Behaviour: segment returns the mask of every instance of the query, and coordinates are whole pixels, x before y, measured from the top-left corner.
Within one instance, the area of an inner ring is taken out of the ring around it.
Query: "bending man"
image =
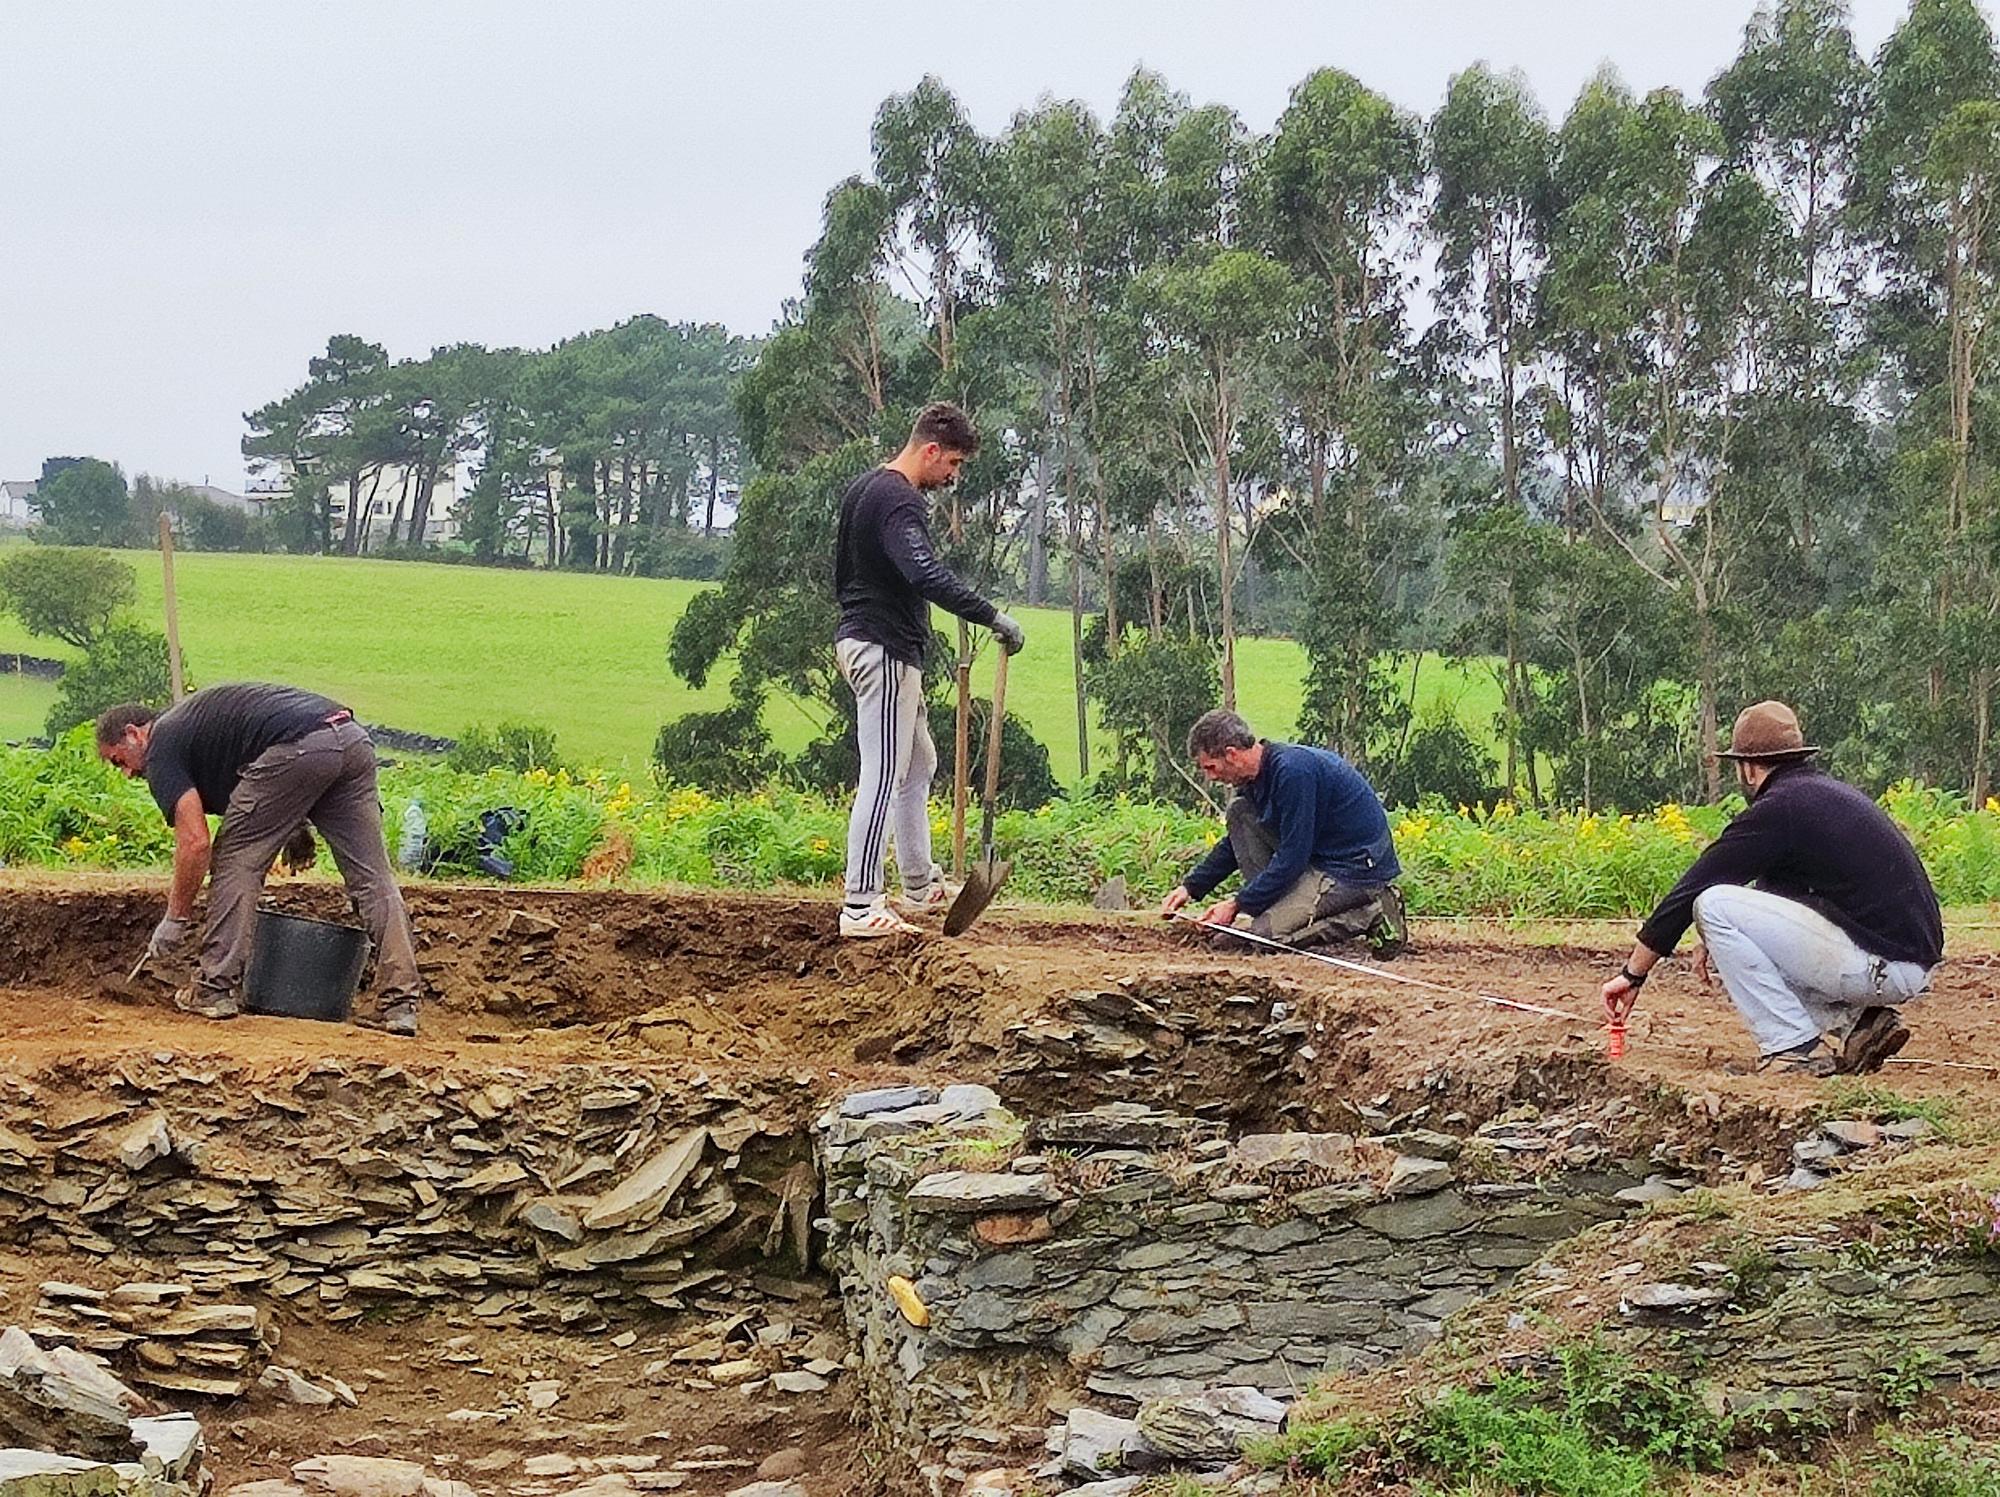
[[[1943,950],[1941,908],[1926,872],[1908,838],[1872,798],[1814,768],[1796,716],[1783,702],[1767,701],[1748,707],[1737,717],[1728,751],[1750,804],[1696,860],[1643,926],[1625,967],[1601,989],[1610,1019],[1622,1023],[1654,965],[1672,952],[1692,920],[1723,985],[1760,1045],[1758,1068],[1823,1076],[1878,1070],[1909,1038],[1896,1007],[1925,991]]]
[[[927,523],[927,494],[952,482],[980,441],[963,410],[942,402],[923,409],[904,448],[891,460],[854,481],[840,502],[835,591],[841,610],[835,638],[836,662],[856,697],[860,776],[849,829],[841,936],[872,939],[915,929],[886,903],[885,882],[886,845],[893,839],[900,873],[903,913],[925,914],[946,909],[952,897],[932,856],[927,792],[938,763],[925,715],[921,670],[931,635],[929,604],[934,602],[974,624],[990,628],[1011,655],[1025,643],[1020,625],[962,582],[937,556]]]
[[[1407,934],[1404,900],[1393,882],[1401,873],[1382,802],[1362,774],[1341,756],[1327,749],[1258,739],[1241,716],[1219,709],[1200,717],[1189,734],[1189,753],[1207,778],[1237,788],[1226,810],[1227,834],[1161,905],[1167,917],[1214,891],[1231,873],[1240,872],[1245,882],[1236,896],[1219,901],[1198,917],[1206,924],[1233,925],[1245,917],[1251,932],[1297,945],[1342,938],[1363,938],[1377,956],[1391,957],[1402,951]]]
[[[194,987],[175,996],[179,1007],[204,1017],[226,1020],[240,1013],[239,987],[250,956],[257,904],[271,863],[295,832],[308,820],[327,841],[374,945],[386,1027],[395,1034],[415,1035],[421,986],[407,915],[387,856],[372,741],[348,710],[322,696],[283,685],[224,685],[201,690],[163,714],[136,703],[111,707],[96,719],[97,753],[132,777],[143,776],[175,836],[174,873],[168,909],[148,944],[151,956],[166,956],[190,935],[197,894],[206,875],[209,885],[208,915]],[[223,818],[212,842],[207,817]]]

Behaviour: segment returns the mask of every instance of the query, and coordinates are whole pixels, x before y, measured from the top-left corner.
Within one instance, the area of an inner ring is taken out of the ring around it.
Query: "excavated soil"
[[[688,1090],[730,1088],[795,1127],[853,1087],[899,1081],[988,1081],[1024,1114],[1118,1098],[1203,1111],[1239,1127],[1385,1125],[1428,1109],[1480,1121],[1524,1100],[1550,1105],[1620,1092],[1642,1103],[1658,1129],[1694,1135],[1683,1162],[1698,1171],[1705,1149],[1781,1164],[1793,1123],[1825,1097],[1810,1080],[1730,1074],[1754,1054],[1725,997],[1675,962],[1649,986],[1621,1063],[1606,1062],[1596,989],[1629,947],[1619,927],[1581,927],[1573,944],[1544,944],[1464,922],[1417,929],[1417,946],[1382,975],[1339,970],[1295,957],[1199,947],[1149,916],[993,910],[967,938],[842,944],[826,900],[722,894],[413,885],[408,895],[423,971],[434,993],[418,1040],[397,1040],[372,1028],[367,994],[352,1026],[248,1017],[224,1025],[179,1014],[170,1003],[185,968],[126,978],[163,903],[159,881],[6,876],[0,886],[1,1087],[30,1083],[46,1098],[103,1096],[121,1064],[216,1061],[244,1086],[320,1064],[393,1064],[416,1076],[539,1075],[598,1065]],[[544,1330],[479,1328],[449,1308],[409,1321],[286,1325],[284,1354],[365,1386],[358,1408],[304,1412],[262,1397],[202,1411],[225,1483],[281,1473],[292,1460],[336,1450],[406,1456],[494,1491],[532,1492],[514,1464],[535,1454],[660,1455],[697,1495],[732,1490],[772,1451],[804,1446],[814,1497],[869,1489],[867,1446],[842,1390],[790,1399],[690,1390],[644,1374],[690,1333],[685,1316],[649,1316],[628,1346]],[[2000,1031],[2000,962],[1988,944],[1956,958],[1912,1017],[1911,1060],[1877,1080],[1908,1093],[1951,1097],[1965,1116],[2000,1115]],[[105,1279],[108,1265],[0,1253],[0,1314],[20,1323],[43,1278]],[[559,1379],[566,1392],[554,1409],[500,1419],[466,1417],[534,1379]],[[272,887],[279,908],[338,919],[346,906],[339,886],[310,880]],[[1559,1019],[1482,1002],[1478,992],[1565,1011]],[[1253,1045],[1230,1016],[1247,1010],[1263,1025]],[[477,1330],[470,1359],[452,1338]]]

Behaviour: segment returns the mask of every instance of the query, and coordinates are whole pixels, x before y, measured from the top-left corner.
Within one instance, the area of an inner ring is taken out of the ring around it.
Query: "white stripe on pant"
[[[845,903],[855,910],[870,905],[884,894],[886,842],[893,840],[905,891],[925,887],[933,868],[927,791],[937,768],[937,753],[925,717],[921,670],[891,658],[881,645],[856,638],[836,641],[836,663],[856,697],[860,775],[849,827]]]
[[[1843,1041],[1865,1007],[1900,1004],[1925,992],[1930,971],[1918,963],[1888,961],[1865,952],[1847,933],[1810,906],[1772,893],[1737,885],[1715,885],[1703,891],[1694,902],[1695,923],[1718,976],[1766,1055],[1805,1045],[1824,1034]]]

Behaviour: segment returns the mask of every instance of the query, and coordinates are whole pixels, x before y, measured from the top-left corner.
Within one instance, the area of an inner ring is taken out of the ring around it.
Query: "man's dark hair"
[[[934,441],[946,450],[961,452],[970,457],[978,451],[981,439],[970,417],[958,406],[949,402],[934,402],[920,412],[912,429],[911,442],[921,446]]]
[[[1243,717],[1232,711],[1217,709],[1206,713],[1195,722],[1189,732],[1188,749],[1190,757],[1198,759],[1218,757],[1231,749],[1245,749],[1254,747],[1258,739]]]
[[[107,746],[120,741],[129,727],[143,725],[153,722],[159,714],[154,708],[135,702],[116,705],[105,710],[95,719],[96,743],[100,746]]]

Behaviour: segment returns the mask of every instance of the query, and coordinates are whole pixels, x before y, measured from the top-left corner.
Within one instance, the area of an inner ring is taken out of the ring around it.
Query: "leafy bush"
[[[1184,761],[1186,737],[1195,720],[1221,700],[1214,649],[1202,641],[1168,635],[1158,639],[1142,636],[1127,643],[1115,660],[1105,660],[1090,670],[1090,686],[1098,704],[1101,720],[1107,728],[1134,736],[1150,753],[1152,768],[1147,788],[1153,796],[1177,804],[1199,804],[1202,799],[1197,782],[1190,780]]]
[[[695,787],[714,793],[746,792],[768,781],[780,762],[762,722],[762,700],[741,698],[722,710],[686,714],[660,727],[653,755],[657,773],[668,783]]]
[[[1490,804],[1495,797],[1494,784],[1499,771],[1496,760],[1476,741],[1453,712],[1441,707],[1427,713],[1412,731],[1399,757],[1374,774],[1374,783],[1386,805],[1412,808],[1428,797],[1450,804]]]
[[[80,660],[66,668],[47,720],[47,734],[53,739],[80,723],[87,723],[108,707],[134,701],[163,709],[171,700],[171,676],[167,642],[164,635],[129,621],[110,625]]]
[[[29,546],[12,548],[0,556],[0,606],[14,613],[30,633],[56,638],[81,649],[88,649],[106,632],[118,611],[133,604],[136,594],[133,567],[108,552],[86,548]]]
[[[1644,1456],[1607,1444],[1578,1419],[1540,1403],[1538,1385],[1524,1377],[1506,1376],[1489,1389],[1477,1392],[1455,1389],[1421,1411],[1399,1441],[1410,1454],[1449,1479],[1464,1482],[1479,1480],[1501,1491],[1557,1497],[1643,1497],[1657,1490],[1652,1464]]]
[[[1890,1435],[1885,1442],[1889,1458],[1875,1476],[1869,1497],[2000,1497],[2000,1460],[1980,1449],[1970,1438],[1960,1435],[1931,1434],[1918,1436]]]
[[[454,771],[477,774],[494,768],[524,772],[536,769],[553,770],[562,767],[553,730],[543,725],[520,721],[504,721],[491,730],[479,724],[465,729],[445,758],[446,766]]]
[[[121,868],[161,864],[170,858],[174,839],[143,782],[133,782],[96,756],[93,732],[86,726],[67,732],[48,751],[12,750],[0,752],[0,859],[11,864],[58,864]]]

